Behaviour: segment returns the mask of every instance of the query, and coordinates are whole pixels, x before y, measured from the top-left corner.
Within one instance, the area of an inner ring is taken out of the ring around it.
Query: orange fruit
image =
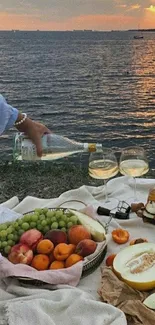
[[[41,240],[38,244],[36,249],[37,251],[37,253],[42,254],[48,254],[52,252],[54,248],[54,244],[49,240],[48,239],[45,239]]]
[[[40,271],[43,270],[47,270],[49,265],[50,261],[48,256],[44,254],[37,254],[39,255],[35,255],[31,263],[31,266]]]
[[[65,260],[70,254],[71,248],[68,244],[64,243],[61,243],[57,245],[54,249],[53,254],[56,260],[61,261]]]
[[[55,262],[55,258],[53,252],[53,251],[48,255],[50,262],[51,264],[54,260]]]
[[[109,255],[106,259],[106,265],[109,266],[113,266],[113,261],[116,255],[117,254],[113,254]]]
[[[64,261],[58,261],[56,260],[52,262],[49,268],[51,270],[57,269],[61,269],[65,267]]]
[[[68,234],[68,239],[70,244],[72,244],[77,245],[81,240],[86,239],[91,239],[91,235],[85,227],[81,225],[73,225],[70,229],[69,227]]]
[[[66,260],[65,262],[65,266],[66,268],[71,266],[84,259],[83,257],[77,254],[71,254]]]
[[[115,242],[119,244],[123,244],[127,242],[128,241],[130,236],[128,231],[121,228],[118,228],[112,231],[112,237]]]
[[[70,254],[74,253],[76,248],[76,245],[72,244],[70,244],[68,245]]]

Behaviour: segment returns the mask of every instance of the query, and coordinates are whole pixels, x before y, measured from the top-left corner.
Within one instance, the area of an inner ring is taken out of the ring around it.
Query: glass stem
[[[107,186],[107,181],[108,180],[104,179],[104,183],[105,193],[105,202],[109,201],[108,200]]]
[[[133,177],[134,183],[134,201],[137,201],[137,194],[136,183],[136,179],[137,178]]]

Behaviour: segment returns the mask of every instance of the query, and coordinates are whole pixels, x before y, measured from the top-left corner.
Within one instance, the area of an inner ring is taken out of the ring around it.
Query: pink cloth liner
[[[66,284],[70,285],[75,286],[79,283],[81,277],[83,265],[83,262],[81,261],[70,267],[64,269],[54,270],[37,271],[32,267],[28,265],[22,264],[15,264],[11,263],[8,259],[4,257],[0,254],[0,278],[2,279],[8,277],[25,277],[37,280],[40,280],[46,283],[55,285],[62,284]]]

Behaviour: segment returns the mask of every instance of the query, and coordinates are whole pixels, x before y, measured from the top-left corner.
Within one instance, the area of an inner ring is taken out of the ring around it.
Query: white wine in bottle
[[[49,160],[47,161],[58,159],[74,154],[82,152],[89,152],[102,151],[102,144],[98,143],[83,143],[72,140],[66,137],[61,136],[54,133],[46,134],[42,137],[42,143],[43,153],[42,157],[38,157],[37,155],[36,146],[32,143],[33,142],[24,135],[26,134],[21,133],[17,133],[15,137],[14,151],[13,155],[15,160],[24,160],[28,161],[43,160]]]

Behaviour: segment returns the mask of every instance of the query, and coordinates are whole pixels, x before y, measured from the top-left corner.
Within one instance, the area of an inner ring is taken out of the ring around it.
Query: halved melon
[[[92,237],[96,242],[100,242],[105,240],[106,238],[105,230],[103,226],[96,220],[81,212],[70,209],[69,210],[75,215],[76,215],[80,223],[91,233]]]
[[[155,243],[141,243],[135,245],[129,246],[119,252],[114,259],[113,264],[113,269],[119,278],[125,282],[133,288],[138,290],[143,291],[149,290],[155,288]]]

